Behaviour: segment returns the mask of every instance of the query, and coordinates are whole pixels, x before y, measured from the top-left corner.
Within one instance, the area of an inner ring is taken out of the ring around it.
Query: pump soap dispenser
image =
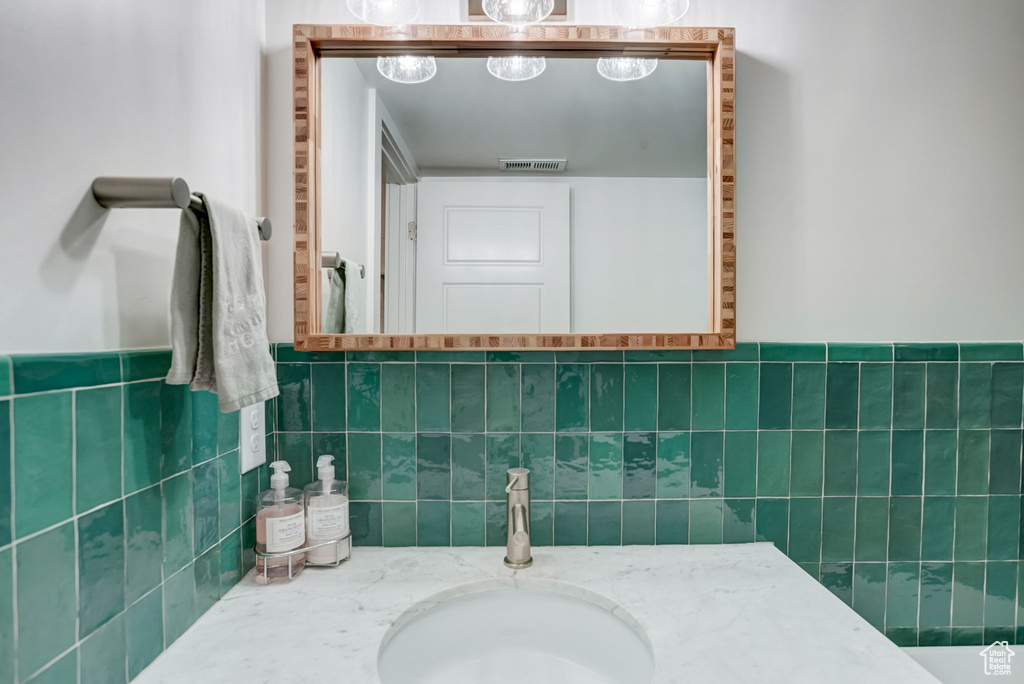
[[[306,519],[306,530],[309,547],[337,540],[338,544],[327,544],[318,548],[311,548],[307,553],[308,563],[316,565],[336,565],[350,556],[349,500],[347,494],[347,483],[335,479],[335,468],[332,463],[336,458],[331,455],[322,455],[317,460],[318,479],[305,487]]]
[[[303,548],[305,541],[304,507],[301,491],[289,486],[290,465],[284,461],[275,461],[269,465],[274,472],[271,478],[271,489],[260,493],[256,521],[257,549],[256,566],[256,582],[266,584],[289,581],[301,572],[306,563],[305,554],[301,553],[289,556],[272,557],[276,554],[282,554]]]

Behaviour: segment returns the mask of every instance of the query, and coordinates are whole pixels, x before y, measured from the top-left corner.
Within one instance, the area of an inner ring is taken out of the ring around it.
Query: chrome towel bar
[[[344,270],[345,263],[340,254],[336,252],[323,252],[321,256],[321,266],[325,269],[340,269]],[[361,278],[365,279],[365,265],[359,265],[359,274]]]
[[[92,192],[97,202],[105,208],[171,208],[184,209],[189,206],[195,211],[206,211],[201,199],[192,195],[188,185],[184,179],[172,177],[166,178],[138,177],[97,177],[92,184]],[[272,224],[268,218],[257,218],[257,227],[262,240],[270,240],[272,233]]]

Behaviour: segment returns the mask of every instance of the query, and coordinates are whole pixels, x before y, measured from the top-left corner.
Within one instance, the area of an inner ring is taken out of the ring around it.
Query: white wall
[[[106,215],[91,199],[89,184],[97,175],[182,176],[196,189],[261,215],[261,51],[264,23],[263,0],[90,0],[0,1],[0,240],[0,352],[95,350],[168,345],[168,302],[179,214],[170,210],[115,210]],[[290,250],[290,228],[274,236],[279,251]],[[288,224],[292,218],[277,211],[274,225]],[[289,184],[274,173],[274,184]]]
[[[809,0],[694,0],[684,24],[737,28],[738,323],[740,340],[1018,340],[1024,338],[1024,267],[1024,135],[1019,134],[1024,112],[1022,81],[1024,4],[1017,0],[965,3],[960,0],[861,0],[852,3]],[[282,228],[292,221],[292,179],[290,35],[292,23],[345,23],[353,20],[338,0],[267,0],[268,84],[267,96],[268,212]],[[271,250],[271,339],[292,340],[291,243],[276,237]],[[430,0],[422,20],[429,23],[458,23],[456,0]],[[594,2],[579,0],[577,23],[602,23]]]

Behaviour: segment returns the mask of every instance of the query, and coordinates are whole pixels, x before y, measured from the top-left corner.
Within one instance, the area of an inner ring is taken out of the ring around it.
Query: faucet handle
[[[507,470],[507,485],[504,493],[509,494],[514,490],[520,491],[529,489],[529,469],[523,468],[513,468]]]

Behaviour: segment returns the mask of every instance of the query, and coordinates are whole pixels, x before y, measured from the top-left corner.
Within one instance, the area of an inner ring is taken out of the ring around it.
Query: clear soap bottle
[[[288,473],[291,469],[286,461],[275,461],[269,465],[273,473],[271,477],[271,488],[259,494],[256,522],[257,552],[267,554],[280,554],[303,548],[305,541],[305,528],[303,494],[299,489],[290,487]],[[256,582],[264,584],[287,582],[299,574],[306,564],[305,554],[301,553],[289,557],[271,558],[256,555]]]
[[[348,558],[350,554],[349,523],[349,503],[347,482],[335,479],[334,455],[322,455],[317,460],[318,479],[305,487],[306,527],[307,545],[311,547],[322,543],[341,540],[337,545],[329,545],[309,550],[306,555],[309,563],[317,565],[335,565],[340,561]]]

